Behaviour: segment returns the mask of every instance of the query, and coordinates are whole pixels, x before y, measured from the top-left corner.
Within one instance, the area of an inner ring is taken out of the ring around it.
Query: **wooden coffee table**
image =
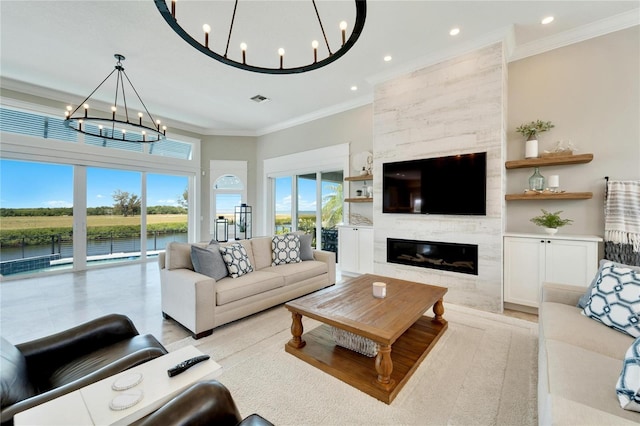
[[[284,304],[292,314],[292,339],[284,346],[287,352],[376,398],[388,404],[393,400],[447,328],[447,321],[442,318],[444,313],[443,298],[447,291],[445,288],[380,276],[366,274],[347,282],[324,289]],[[374,359],[334,344],[329,325],[370,339],[378,343],[378,354]],[[303,335],[302,315],[325,323],[319,327]],[[386,282],[387,296],[383,299],[373,298],[372,283],[377,281]],[[425,312],[433,307],[434,317],[424,316]]]

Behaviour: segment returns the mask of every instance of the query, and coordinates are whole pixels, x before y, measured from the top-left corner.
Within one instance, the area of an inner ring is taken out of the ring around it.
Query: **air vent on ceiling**
[[[262,103],[270,101],[270,99],[262,95],[256,95],[250,98],[250,99],[257,103]]]

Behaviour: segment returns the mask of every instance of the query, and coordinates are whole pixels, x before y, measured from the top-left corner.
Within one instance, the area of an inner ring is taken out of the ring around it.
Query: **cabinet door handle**
[[[551,243],[551,241],[549,240],[547,240],[547,243]]]
[[[541,243],[544,243],[544,240],[540,240]]]

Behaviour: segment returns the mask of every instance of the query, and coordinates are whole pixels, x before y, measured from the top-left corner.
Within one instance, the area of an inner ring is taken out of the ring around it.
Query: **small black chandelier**
[[[161,126],[161,121],[153,118],[126,73],[121,63],[126,58],[120,54],[114,54],[117,61],[114,69],[107,76],[74,110],[72,106],[67,106],[65,113],[65,125],[70,128],[81,133],[103,139],[140,143],[148,143],[160,141],[166,138],[166,126]],[[111,116],[92,115],[94,110],[90,114],[88,101],[117,70],[114,101],[111,108]],[[125,82],[124,77],[146,113],[138,112],[136,121],[129,113],[125,89]],[[119,111],[118,107],[119,95],[124,107]]]
[[[349,38],[346,38],[347,23],[343,20],[339,26],[342,37],[342,44],[334,53],[330,47],[315,0],[311,0],[319,25],[318,29],[322,36],[329,54],[326,58],[318,60],[318,51],[319,43],[316,39],[311,42],[313,54],[313,62],[303,66],[289,67],[284,66],[284,56],[285,52],[282,47],[278,49],[279,67],[272,68],[263,66],[253,65],[247,62],[247,43],[240,43],[240,49],[241,59],[235,60],[229,57],[229,48],[239,0],[235,0],[233,12],[230,23],[225,51],[221,54],[210,49],[209,42],[209,35],[211,28],[207,23],[202,26],[204,37],[202,41],[197,40],[178,24],[176,16],[176,0],[158,0],[154,0],[156,6],[165,20],[174,31],[184,40],[199,51],[210,57],[223,63],[234,67],[249,71],[268,74],[289,74],[302,73],[323,67],[337,60],[353,47],[363,30],[366,18],[366,0],[355,0],[356,14],[354,27]],[[187,2],[191,5],[197,4],[200,2]],[[171,4],[170,11],[167,5],[167,1]]]

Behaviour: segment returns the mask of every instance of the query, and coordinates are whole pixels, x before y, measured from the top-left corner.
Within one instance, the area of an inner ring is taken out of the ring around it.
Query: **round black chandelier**
[[[318,23],[318,35],[322,37],[329,55],[323,59],[318,60],[318,48],[320,43],[315,39],[311,43],[313,61],[307,65],[291,67],[286,67],[284,57],[285,52],[283,47],[278,49],[279,67],[268,67],[251,64],[247,60],[247,43],[241,43],[237,61],[229,56],[229,46],[231,39],[239,1],[235,0],[233,11],[230,21],[226,46],[224,53],[213,51],[209,44],[209,35],[212,27],[205,23],[202,28],[203,33],[199,35],[200,41],[187,32],[177,21],[176,0],[154,0],[157,8],[170,27],[184,40],[199,51],[212,58],[225,64],[241,69],[254,72],[269,74],[289,74],[302,73],[323,67],[337,60],[352,48],[361,34],[366,20],[366,0],[355,0],[356,15],[353,29],[348,39],[346,38],[347,23],[343,20],[339,26],[342,38],[342,45],[334,52],[331,48],[315,0],[311,0]],[[184,2],[185,7],[193,7],[202,2]]]
[[[155,120],[142,100],[126,73],[122,63],[126,58],[120,54],[114,54],[117,62],[113,69],[107,76],[74,110],[72,106],[67,106],[65,113],[65,125],[78,132],[99,138],[120,141],[140,143],[148,143],[160,141],[166,138],[166,126],[162,126],[160,120]],[[89,102],[91,98],[110,77],[116,73],[114,102],[111,107],[111,116],[97,114],[90,110]],[[130,116],[125,89],[125,78],[145,112],[138,112],[136,117]],[[119,108],[119,102],[123,104]]]

